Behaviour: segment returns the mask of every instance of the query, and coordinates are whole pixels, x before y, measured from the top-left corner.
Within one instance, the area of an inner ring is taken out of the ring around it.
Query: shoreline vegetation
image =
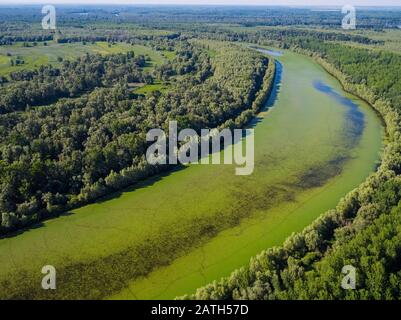
[[[353,75],[346,75],[328,61],[318,52],[294,46],[290,50],[309,56],[339,81],[345,91],[363,99],[378,113],[384,121],[388,140],[381,158],[381,164],[374,173],[367,178],[365,182],[344,196],[335,208],[324,213],[301,232],[292,234],[281,246],[268,249],[251,259],[248,265],[234,271],[229,276],[197,289],[195,293],[182,296],[176,299],[199,299],[203,300],[214,299],[315,299],[399,299],[401,295],[401,282],[400,263],[397,259],[397,253],[401,248],[400,225],[401,208],[398,204],[400,199],[401,181],[398,176],[401,172],[401,118],[395,107],[385,99],[378,97],[368,86],[352,84],[348,80]],[[357,290],[343,290],[340,285],[344,274],[340,271],[344,265],[354,265],[357,271]]]

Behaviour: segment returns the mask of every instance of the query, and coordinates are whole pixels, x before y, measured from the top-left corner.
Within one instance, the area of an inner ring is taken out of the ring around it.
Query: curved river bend
[[[70,282],[76,287],[83,288],[92,297],[142,299],[165,299],[192,292],[197,288],[223,276],[227,276],[235,269],[247,263],[252,256],[269,247],[281,244],[292,232],[301,230],[326,210],[334,207],[340,198],[363,181],[375,168],[379,159],[383,130],[380,119],[364,102],[344,92],[338,82],[310,59],[301,55],[286,52],[278,58],[278,81],[268,104],[269,110],[261,113],[255,123],[255,169],[251,176],[235,176],[234,166],[218,165],[192,165],[185,169],[148,181],[135,190],[127,190],[110,199],[75,210],[71,214],[45,222],[40,228],[29,230],[15,237],[0,239],[0,290],[7,290],[1,280],[10,279],[14,289],[23,273],[28,287],[37,281],[40,286],[41,266],[48,264],[54,265],[60,274],[68,273]],[[138,260],[149,255],[149,261],[159,261],[159,265],[144,277],[132,277],[142,266],[135,257],[133,248],[143,248],[137,254]],[[110,293],[105,296],[98,293],[107,287]],[[62,291],[63,281],[57,285]],[[93,282],[85,283],[86,278]],[[24,292],[22,287],[17,292]]]

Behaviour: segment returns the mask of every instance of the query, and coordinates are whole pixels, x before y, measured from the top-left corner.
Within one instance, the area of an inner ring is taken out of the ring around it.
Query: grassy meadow
[[[145,46],[139,45],[133,45],[125,43],[120,43],[110,44],[106,42],[84,43],[63,43],[47,42],[47,47],[43,43],[39,43],[35,46],[31,42],[28,47],[24,47],[22,43],[18,43],[6,46],[0,46],[0,75],[7,75],[12,72],[25,69],[31,70],[43,65],[48,64],[59,65],[58,57],[64,60],[73,59],[88,53],[111,54],[122,53],[132,51],[137,55],[149,56],[150,60],[144,70],[151,70],[154,66],[162,64],[166,60],[175,58],[174,52],[159,52]],[[19,58],[25,62],[20,65],[11,66],[11,59],[16,59]]]

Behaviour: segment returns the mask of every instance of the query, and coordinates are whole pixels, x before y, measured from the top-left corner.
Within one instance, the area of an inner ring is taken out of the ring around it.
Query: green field
[[[135,89],[135,93],[142,94],[146,94],[154,91],[158,91],[162,92],[167,91],[168,87],[167,85],[162,83],[159,81],[155,81],[155,83],[151,84],[147,84],[137,89]]]
[[[0,239],[0,297],[23,296],[41,298],[170,298],[192,292],[198,287],[228,274],[236,268],[248,262],[249,258],[270,246],[280,244],[291,233],[302,229],[327,209],[334,207],[340,198],[363,181],[374,169],[379,157],[383,130],[380,120],[365,103],[343,92],[338,82],[310,59],[287,51],[280,59],[283,67],[281,83],[278,88],[278,95],[271,110],[260,114],[260,120],[255,128],[255,172],[249,176],[235,176],[233,165],[212,166],[192,165],[185,169],[148,180],[132,189],[114,195],[97,203],[74,210],[56,219],[45,221],[41,227],[28,230],[15,237]],[[345,106],[332,97],[314,88],[314,81],[321,81],[360,106],[357,110],[363,114],[363,129],[359,136],[355,134]],[[41,267],[49,264],[55,266],[57,273],[57,290],[50,292],[41,289]]]
[[[134,51],[135,55],[144,55],[150,57],[150,63],[144,68],[150,70],[155,66],[161,64],[168,59],[173,59],[175,55],[174,52],[159,52],[145,46],[139,45],[132,45],[125,43],[110,44],[106,42],[86,43],[67,43],[63,44],[51,42],[48,42],[48,46],[44,46],[43,43],[39,43],[35,46],[25,47],[20,43],[9,46],[0,46],[0,75],[6,75],[12,72],[24,69],[34,69],[42,65],[51,63],[55,65],[59,64],[58,60],[59,56],[63,59],[74,59],[87,53],[112,54]],[[20,56],[24,61],[24,64],[19,66],[11,66],[10,59],[15,59]],[[12,56],[7,56],[8,53]]]
[[[175,52],[171,51],[163,51],[162,54],[162,56],[168,60],[173,60],[175,57]]]

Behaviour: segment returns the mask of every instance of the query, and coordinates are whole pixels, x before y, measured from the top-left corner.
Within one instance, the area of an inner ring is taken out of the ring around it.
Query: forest
[[[96,88],[106,86],[111,86],[123,79],[126,83],[152,83],[153,79],[151,75],[142,75],[141,69],[146,65],[145,57],[141,56],[135,57],[133,52],[124,55],[108,56],[104,57],[100,56],[92,56],[88,55],[75,61],[65,61],[60,69],[49,66],[41,66],[38,70],[30,71],[23,70],[14,72],[10,74],[11,83],[4,88],[1,93],[0,109],[2,114],[18,111],[24,111],[34,106],[50,104],[61,98],[69,97],[72,98],[77,96],[85,91],[90,91]]]

